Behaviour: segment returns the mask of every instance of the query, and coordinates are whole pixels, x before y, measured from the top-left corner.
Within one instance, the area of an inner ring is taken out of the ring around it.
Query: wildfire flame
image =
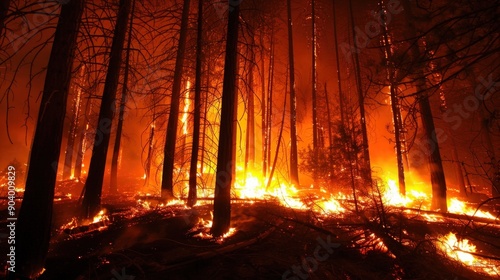
[[[105,215],[105,210],[101,210],[100,212],[93,217],[93,219],[92,223],[97,223],[103,221],[107,221],[108,219],[107,215]]]
[[[449,201],[448,210],[451,213],[462,214],[466,214],[466,215],[479,217],[496,220],[495,216],[488,212],[487,211],[477,210],[466,205],[466,203],[455,198],[451,198]]]
[[[476,252],[476,247],[472,244],[466,239],[458,240],[454,233],[450,232],[449,234],[438,239],[441,243],[438,243],[440,248],[451,258],[461,262],[467,265],[473,265],[476,259],[470,252]]]
[[[227,232],[222,236],[218,238],[214,238],[210,232],[213,222],[213,213],[211,212],[210,211],[212,218],[211,220],[204,220],[203,218],[199,218],[198,223],[189,231],[192,232],[200,231],[196,234],[192,236],[194,237],[206,240],[212,240],[219,244],[222,244],[225,239],[231,236],[236,232],[236,228],[231,227],[228,232]]]
[[[183,125],[182,127],[183,131],[183,134],[186,135],[188,134],[188,127],[187,122],[189,110],[191,103],[191,102],[189,98],[190,94],[190,90],[191,84],[189,80],[188,79],[186,86],[186,91],[184,101],[183,115],[181,120]]]

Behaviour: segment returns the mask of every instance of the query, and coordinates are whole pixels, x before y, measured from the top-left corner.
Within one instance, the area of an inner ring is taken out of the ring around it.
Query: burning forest
[[[500,1],[322,0],[248,1],[134,0],[93,1],[77,0],[5,0],[0,5],[0,142],[2,153],[0,160],[0,247],[2,266],[0,277],[8,279],[488,279],[500,277],[500,22]]]

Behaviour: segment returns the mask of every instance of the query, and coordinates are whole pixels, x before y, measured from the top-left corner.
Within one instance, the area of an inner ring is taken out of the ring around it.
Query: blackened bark
[[[267,128],[267,110],[266,101],[265,80],[265,76],[264,72],[265,66],[265,58],[264,37],[262,32],[260,38],[260,43],[262,47],[260,55],[261,55],[261,68],[260,72],[261,82],[261,123],[262,131],[261,129],[262,155],[262,170],[263,178],[266,178],[267,174],[267,160],[268,162],[267,155],[266,140]]]
[[[16,272],[8,275],[13,279],[20,277],[34,278],[42,271],[48,250],[50,238],[54,191],[61,145],[66,107],[78,32],[84,5],[84,0],[74,0],[62,6],[55,34],[46,74],[43,92],[30,156],[23,202],[19,214],[16,230]]]
[[[234,149],[231,148],[235,145],[233,137],[233,119],[235,110],[237,69],[237,55],[239,15],[239,4],[232,6],[229,0],[229,13],[227,35],[226,49],[224,71],[222,99],[221,120],[219,139],[218,154],[216,172],[216,181],[214,201],[213,225],[211,229],[212,235],[218,237],[228,232],[230,225],[231,205],[230,201],[231,197],[232,171],[234,163],[232,161]]]
[[[433,119],[433,115],[431,110],[428,93],[426,85],[426,77],[424,71],[425,64],[422,62],[423,58],[417,41],[413,41],[409,51],[412,61],[412,66],[414,70],[414,81],[416,89],[422,124],[426,141],[430,146],[428,159],[428,163],[431,175],[432,193],[432,198],[431,209],[443,212],[447,212],[446,188],[446,184],[442,162]],[[414,18],[412,12],[411,4],[409,0],[404,0],[402,3],[407,19],[407,29],[408,37],[418,39],[417,29],[414,24]]]
[[[406,195],[406,187],[404,171],[402,147],[401,134],[402,128],[401,111],[399,103],[400,103],[397,91],[398,91],[398,87],[395,69],[393,59],[391,45],[389,38],[387,23],[385,17],[383,17],[383,21],[384,25],[382,26],[383,34],[383,44],[386,63],[387,77],[389,82],[391,106],[394,129],[395,145],[397,164],[398,175],[399,193],[404,196]],[[381,9],[385,10],[385,8],[380,0],[379,3]],[[385,16],[385,11],[381,13]]]
[[[78,125],[79,112],[80,108],[81,93],[81,89],[77,88],[79,86],[75,86],[76,90],[75,97],[72,110],[70,126],[68,133],[66,148],[64,158],[63,173],[62,180],[66,180],[70,179],[73,174],[72,173],[73,156],[74,152],[74,147],[76,136],[76,132]]]
[[[345,118],[344,115],[345,115],[344,111],[344,104],[343,99],[344,101],[341,83],[340,63],[340,59],[338,49],[338,45],[337,26],[336,15],[335,0],[332,1],[333,9],[333,22],[334,24],[333,28],[334,32],[335,52],[336,56],[337,79],[339,94],[339,103],[341,124],[344,125]]]
[[[269,172],[271,163],[272,138],[273,109],[273,98],[274,76],[275,54],[274,27],[271,27],[270,48],[270,52],[268,78],[268,86],[266,106],[266,132],[265,139],[266,143],[264,147],[266,155],[267,162],[266,163],[266,177]]]
[[[312,16],[312,58],[312,111],[313,133],[313,146],[315,158],[316,161],[318,158],[318,150],[319,146],[318,131],[317,105],[317,77],[316,60],[317,56],[316,47],[316,29],[315,0],[311,0]],[[316,179],[316,172],[314,172],[315,181]]]
[[[106,164],[106,160],[111,134],[111,127],[115,110],[116,95],[120,73],[120,69],[122,58],[122,53],[131,5],[131,0],[120,0],[120,5],[111,48],[109,64],[106,76],[98,120],[92,155],[89,167],[88,176],[85,185],[85,190],[82,205],[82,216],[88,218],[93,216],[97,213],[100,206],[103,182]]]
[[[248,79],[247,94],[248,98],[247,119],[246,149],[245,158],[245,171],[252,170],[254,169],[255,153],[255,119],[254,84],[254,68],[255,56],[254,45],[255,43],[254,36],[252,33],[252,41],[250,49],[250,56],[251,58],[248,75]]]
[[[180,99],[181,88],[183,68],[188,25],[190,0],[184,0],[181,22],[180,31],[174,74],[174,79],[172,87],[172,93],[170,105],[170,109],[164,151],[164,161],[161,188],[161,195],[163,199],[169,199],[173,197],[174,171],[174,165],[176,145],[177,136]]]
[[[290,78],[290,132],[291,138],[290,161],[290,177],[291,183],[297,187],[299,187],[298,160],[297,140],[296,121],[296,95],[295,91],[294,62],[293,37],[292,27],[293,23],[292,22],[291,1],[287,0],[288,33],[288,46],[289,50],[288,54],[289,58]]]
[[[128,97],[128,82],[129,72],[130,52],[132,37],[133,20],[134,16],[135,2],[136,1],[132,0],[132,4],[129,28],[128,33],[127,45],[125,62],[124,77],[121,95],[119,110],[119,115],[116,134],[115,139],[111,164],[110,185],[110,194],[118,194],[118,160],[120,152],[122,134],[124,118],[125,108]]]
[[[366,119],[364,99],[361,77],[358,53],[355,50],[353,53],[353,58],[355,66],[356,81],[357,87],[359,108],[360,116],[360,120],[362,136],[362,143],[363,163],[363,177],[368,185],[371,186],[372,184],[371,167],[371,163],[369,151],[369,145],[367,133]],[[356,35],[355,28],[355,24],[352,5],[352,0],[349,1],[349,6],[351,25],[352,33],[355,38]],[[358,49],[357,43],[358,39],[354,38],[355,49]]]
[[[84,121],[83,122],[80,126],[79,128],[78,145],[75,162],[75,166],[74,177],[79,180],[81,179],[81,174],[84,155],[85,149],[86,151],[85,139],[87,135],[88,126],[89,120],[88,122],[88,117],[91,107],[91,100],[90,96],[88,97],[87,98],[85,108],[85,112],[83,116]]]
[[[203,0],[198,0],[197,36],[196,58],[195,81],[194,111],[193,134],[190,168],[189,179],[189,187],[187,204],[190,208],[195,205],[197,201],[197,181],[198,159],[200,137],[201,117],[201,93],[202,65],[203,23]]]
[[[10,0],[5,0],[0,2],[0,35],[1,37],[4,27],[5,19],[6,19],[9,7],[10,7]]]

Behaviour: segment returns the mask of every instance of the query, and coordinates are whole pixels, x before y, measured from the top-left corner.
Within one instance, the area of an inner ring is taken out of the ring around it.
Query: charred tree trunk
[[[169,117],[168,121],[166,141],[164,151],[164,161],[161,188],[161,195],[163,199],[169,199],[173,197],[174,171],[174,165],[179,117],[179,111],[182,77],[187,33],[188,25],[190,0],[184,0],[181,22],[179,40],[176,60],[174,72],[174,79],[172,87],[172,92]]]
[[[119,110],[119,115],[114,145],[112,159],[111,163],[110,184],[110,194],[118,194],[118,175],[118,160],[120,152],[122,134],[124,118],[125,110],[126,103],[128,98],[128,84],[130,56],[130,52],[132,37],[133,18],[134,18],[135,1],[131,0],[132,4],[129,28],[128,33],[128,38],[125,62],[124,77],[122,89],[122,92]]]
[[[206,88],[204,97],[203,110],[204,110],[203,115],[203,123],[202,140],[201,145],[200,166],[201,164],[200,169],[202,174],[204,173],[205,157],[206,138],[207,120],[209,103],[208,102],[209,93],[208,89],[210,84],[210,73],[209,69],[210,69],[209,65],[210,65],[208,61],[206,61]]]
[[[383,45],[386,62],[387,78],[389,82],[390,92],[391,107],[394,129],[395,145],[397,164],[398,175],[399,193],[404,196],[406,195],[406,188],[404,171],[402,147],[401,135],[402,127],[401,112],[400,103],[397,91],[398,89],[398,85],[396,79],[396,70],[393,64],[393,59],[391,46],[386,19],[384,15],[383,20],[384,25],[382,26],[383,34]],[[383,12],[380,14],[385,15],[385,8],[380,0],[379,4]]]
[[[420,109],[420,113],[426,141],[430,146],[428,161],[431,174],[432,194],[432,209],[447,213],[446,184],[439,147],[437,140],[432,111],[430,105],[428,93],[426,85],[426,77],[424,71],[423,55],[421,53],[418,42],[418,38],[417,29],[414,24],[414,20],[410,1],[404,0],[402,4],[408,20],[407,25],[408,36],[411,38],[417,38],[411,45],[409,52],[412,60],[412,67],[414,69],[414,81],[416,89],[418,102]]]
[[[287,0],[288,34],[288,50],[290,73],[290,134],[291,139],[290,162],[290,177],[291,183],[297,187],[299,186],[298,159],[297,141],[296,120],[296,97],[295,88],[294,65],[293,35],[292,28],[292,22],[291,1]]]
[[[216,181],[214,201],[213,225],[211,229],[212,236],[220,237],[230,229],[231,204],[231,185],[233,180],[232,168],[236,163],[232,162],[235,143],[233,137],[235,104],[236,97],[237,62],[237,53],[239,21],[239,2],[233,6],[229,0],[229,12],[224,72],[222,98],[221,121],[220,128],[216,176]]]
[[[353,58],[355,66],[354,68],[356,76],[356,82],[357,86],[359,107],[362,138],[363,141],[362,146],[363,157],[364,161],[362,174],[368,184],[372,185],[371,166],[369,151],[369,145],[367,133],[366,119],[364,106],[364,95],[363,93],[359,61],[358,55],[357,51],[353,51]],[[355,24],[352,5],[352,0],[349,1],[349,6],[351,25],[351,31],[354,37],[354,45],[355,49],[358,49],[355,28]]]
[[[91,109],[91,100],[90,95],[87,99],[85,106],[85,112],[83,116],[84,120],[79,129],[78,145],[75,162],[75,166],[74,177],[80,181],[81,181],[81,177],[82,169],[84,154],[86,150],[86,143],[85,139],[86,139],[89,121],[88,119],[88,115]]]
[[[265,66],[265,54],[264,41],[263,34],[261,34],[260,42],[261,46],[261,69],[260,73],[261,81],[261,114],[262,120],[261,124],[262,128],[261,135],[262,141],[261,139],[262,145],[262,174],[263,178],[266,178],[267,166],[268,159],[267,158],[266,138],[267,128],[267,108],[266,103],[265,80],[265,76],[264,72]]]
[[[324,85],[325,99],[327,112],[328,130],[329,148],[333,147],[333,140],[332,124],[330,107],[328,94],[326,81]]]
[[[151,173],[151,169],[153,154],[154,148],[154,144],[155,124],[155,116],[153,113],[153,124],[151,125],[150,132],[148,140],[148,152],[146,160],[145,171],[146,178],[145,179],[145,186],[149,188]]]
[[[337,77],[339,96],[339,104],[341,120],[341,124],[344,125],[345,117],[343,95],[341,81],[340,63],[340,59],[338,49],[338,45],[337,26],[336,15],[335,0],[332,1],[333,9],[333,21],[334,25],[333,27],[334,33],[335,51],[336,59],[337,73]]]
[[[76,85],[75,88],[76,95],[73,104],[70,126],[68,134],[63,169],[63,174],[62,179],[67,180],[71,178],[73,174],[72,173],[73,158],[75,141],[78,124],[79,113],[81,105],[80,106],[81,98],[81,90],[80,85]]]
[[[269,66],[268,77],[267,103],[266,121],[266,140],[265,149],[267,162],[266,169],[266,177],[269,172],[271,167],[271,163],[272,137],[273,110],[273,98],[274,78],[275,56],[274,31],[274,27],[271,27],[270,50]]]
[[[249,169],[253,171],[254,167],[255,155],[255,119],[254,84],[254,70],[255,54],[254,47],[255,43],[254,36],[252,33],[252,39],[250,50],[250,56],[251,58],[248,75],[248,85],[247,90],[248,94],[247,123],[246,145],[245,162],[245,172]]]
[[[4,35],[2,33],[4,28],[4,24],[10,5],[11,0],[5,0],[0,3],[0,36]]]
[[[9,277],[13,279],[24,277],[29,278],[35,278],[42,272],[49,245],[51,230],[52,211],[56,178],[61,145],[66,107],[78,32],[85,1],[81,0],[74,0],[62,6],[55,34],[46,74],[43,92],[29,162],[24,196],[16,227],[17,236],[16,251],[16,264],[15,273],[10,273]]]
[[[313,133],[313,145],[315,160],[317,160],[318,156],[319,141],[318,136],[318,130],[317,107],[317,77],[316,60],[317,56],[316,41],[316,31],[315,8],[315,0],[311,0],[312,16],[312,59],[311,57],[312,65],[312,111]],[[315,180],[318,175],[314,174]]]
[[[131,7],[131,0],[121,0],[110,53],[110,60],[106,76],[100,109],[93,150],[88,173],[88,177],[85,184],[85,190],[82,204],[83,216],[87,218],[94,216],[97,213],[100,206],[103,181],[105,171],[107,154],[111,133],[111,127],[115,110],[116,95],[119,79],[122,54],[128,19]]]
[[[203,23],[203,0],[198,0],[198,7],[197,30],[196,64],[195,77],[194,115],[193,134],[190,168],[189,179],[189,187],[187,204],[190,208],[195,205],[197,200],[197,181],[198,159],[200,137],[201,117],[201,93],[202,65]]]

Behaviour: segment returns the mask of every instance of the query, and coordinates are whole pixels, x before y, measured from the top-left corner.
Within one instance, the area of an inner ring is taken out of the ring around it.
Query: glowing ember
[[[387,188],[383,193],[383,197],[386,203],[391,205],[398,206],[404,206],[411,201],[407,198],[402,196],[399,192],[399,188],[397,185],[396,181],[388,178],[387,183]]]
[[[425,218],[425,220],[432,222],[442,222],[445,220],[440,216],[425,213],[420,215]]]
[[[95,214],[97,215],[93,217],[93,219],[92,223],[98,223],[102,221],[109,221],[108,217],[107,216],[106,214],[105,216],[105,210],[101,210],[98,214]]]
[[[466,214],[466,215],[479,217],[496,220],[495,216],[488,212],[480,210],[477,210],[466,205],[465,202],[459,200],[455,198],[451,198],[448,203],[448,211],[451,213],[462,214]]]
[[[225,239],[231,236],[236,232],[236,228],[230,228],[228,232],[227,232],[222,236],[218,238],[214,238],[210,232],[213,223],[212,220],[204,220],[203,218],[199,218],[198,222],[193,228],[188,231],[191,232],[199,232],[196,234],[192,236],[194,237],[206,240],[210,240],[214,241],[219,244],[222,244],[224,240]],[[211,211],[212,218],[213,220],[213,215]]]
[[[139,206],[147,210],[150,210],[151,208],[151,203],[148,201],[144,201],[139,199],[137,202],[138,206]]]
[[[60,230],[63,231],[66,229],[70,229],[74,228],[78,226],[77,218],[75,217],[73,217],[71,221],[66,224],[65,224],[62,226],[61,226]]]
[[[171,200],[167,202],[166,206],[181,206],[185,205],[185,202],[183,200],[175,199],[173,200]],[[159,206],[163,206],[162,204]]]
[[[454,233],[450,232],[449,234],[437,239],[440,241],[438,244],[441,249],[451,258],[461,262],[467,265],[473,265],[475,261],[475,257],[469,252],[476,252],[476,247],[469,243],[468,239],[463,239],[459,241]]]
[[[92,218],[92,220],[89,219],[82,221],[80,225],[79,222],[77,218],[75,217],[72,218],[71,221],[65,224],[60,227],[60,231],[71,230],[80,226],[95,225],[98,230],[101,230],[107,227],[107,223],[109,222],[109,219],[107,215],[105,210],[102,210]]]
[[[332,196],[330,199],[326,200],[317,201],[315,206],[319,207],[321,212],[322,211],[326,214],[336,214],[343,213],[347,210],[341,206],[339,202],[336,198]]]

